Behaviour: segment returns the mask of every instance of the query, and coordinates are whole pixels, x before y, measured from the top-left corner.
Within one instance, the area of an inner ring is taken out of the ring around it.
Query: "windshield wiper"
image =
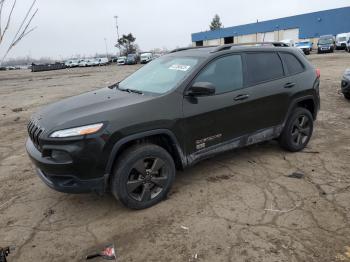
[[[142,94],[144,93],[138,90],[127,88],[120,88],[119,85],[120,82],[118,82],[114,84],[108,87],[108,88],[113,89],[115,88],[121,91],[122,91],[131,93]]]
[[[125,88],[121,88],[117,87],[118,89],[118,90],[127,92],[131,93],[142,94],[144,93],[138,90],[127,88],[123,89]]]
[[[107,87],[111,89],[118,88],[119,88],[119,83],[121,82],[118,82],[109,86]]]

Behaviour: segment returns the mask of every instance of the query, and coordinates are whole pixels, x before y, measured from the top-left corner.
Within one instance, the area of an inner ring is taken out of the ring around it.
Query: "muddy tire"
[[[294,109],[287,121],[283,131],[279,139],[279,143],[281,147],[287,150],[292,152],[296,152],[300,151],[304,149],[308,143],[312,135],[313,131],[313,117],[310,111],[304,108],[297,107],[299,108]]]
[[[111,180],[111,193],[127,207],[133,209],[144,209],[154,205],[165,199],[175,178],[176,171],[174,161],[171,155],[166,150],[159,146],[152,144],[143,144],[129,147],[119,158],[115,167],[113,176]]]

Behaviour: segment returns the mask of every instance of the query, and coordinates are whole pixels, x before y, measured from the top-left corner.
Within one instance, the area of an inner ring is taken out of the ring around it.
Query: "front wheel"
[[[304,149],[308,143],[312,135],[313,131],[313,117],[309,110],[303,108],[297,107],[293,112],[287,121],[283,131],[279,139],[279,144],[285,149],[292,152],[296,152],[300,151]]]
[[[132,146],[124,152],[117,162],[111,182],[111,190],[114,196],[122,202],[127,207],[133,209],[144,209],[152,206],[158,203],[164,199],[169,191],[174,180],[176,171],[174,161],[170,154],[166,150],[159,146],[152,144],[142,144],[140,145]]]

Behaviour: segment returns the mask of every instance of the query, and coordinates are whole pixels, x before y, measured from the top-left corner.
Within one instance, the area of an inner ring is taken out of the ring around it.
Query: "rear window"
[[[300,61],[293,55],[288,53],[280,53],[281,56],[286,66],[287,71],[289,75],[292,75],[300,73],[304,71],[304,67]]]
[[[280,78],[284,76],[283,68],[282,63],[277,53],[271,52],[265,52],[263,53],[248,53],[246,56],[248,76],[248,81],[250,85],[252,85]]]

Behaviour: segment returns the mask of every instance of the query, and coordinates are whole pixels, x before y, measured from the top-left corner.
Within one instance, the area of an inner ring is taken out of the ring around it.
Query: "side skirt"
[[[283,130],[284,125],[280,125],[269,128],[260,130],[256,132],[236,138],[204,149],[195,152],[187,156],[187,160],[188,166],[194,165],[196,163],[204,159],[206,159],[221,153],[235,149],[240,148],[258,143],[265,141],[271,140],[279,137]]]

